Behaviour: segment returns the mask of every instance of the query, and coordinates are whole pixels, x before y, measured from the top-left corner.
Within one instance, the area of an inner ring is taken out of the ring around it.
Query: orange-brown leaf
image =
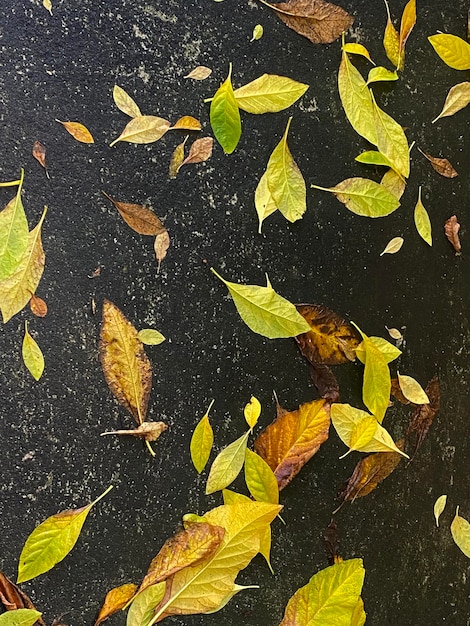
[[[447,178],[454,178],[459,175],[448,159],[444,158],[433,157],[425,152],[418,148],[418,149],[429,162],[430,162],[433,169],[441,175]]]
[[[33,294],[29,302],[31,312],[36,316],[41,318],[47,316],[48,308],[46,302],[41,298]]]
[[[321,363],[329,365],[343,363],[355,360],[355,349],[359,344],[359,340],[355,331],[347,322],[335,313],[327,308],[319,305],[302,304],[297,306],[297,310],[311,326],[311,331],[300,335],[295,338],[302,355],[311,363]]]
[[[124,608],[129,601],[134,595],[137,589],[137,585],[133,584],[124,584],[109,591],[106,596],[94,626],[98,626],[112,615]]]
[[[29,597],[4,574],[0,571],[0,601],[3,605],[6,611],[10,611],[24,608],[32,610],[36,610],[36,609]],[[44,626],[46,625],[40,616],[35,623]]]
[[[164,231],[165,228],[159,218],[149,209],[142,205],[120,202],[114,199],[106,193],[102,192],[104,196],[112,202],[125,222],[136,232],[143,235],[156,235]]]
[[[37,140],[34,142],[32,154],[35,159],[39,162],[44,169],[48,178],[49,178],[49,174],[47,169],[46,160],[46,149],[44,145],[39,141]]]
[[[412,416],[406,435],[407,441],[414,440],[415,446],[415,450],[414,455],[418,451],[424,440],[431,426],[435,416],[440,406],[440,385],[438,377],[434,376],[426,386],[425,391],[429,399],[429,404],[425,404],[417,406]]]
[[[201,122],[192,116],[187,115],[180,118],[177,121],[169,130],[184,130],[197,131],[201,130]]]
[[[170,238],[167,230],[165,228],[164,231],[160,232],[157,236],[155,240],[154,247],[155,253],[158,263],[157,274],[160,270],[161,263],[166,256],[170,243]]]
[[[445,221],[445,233],[447,238],[454,248],[457,255],[461,254],[461,245],[458,233],[460,229],[460,225],[455,214]]]
[[[353,24],[354,18],[340,7],[323,0],[291,0],[274,4],[261,0],[266,5],[273,9],[281,20],[291,29],[308,39],[313,43],[330,43],[334,41]]]
[[[194,141],[190,148],[189,154],[183,162],[182,165],[193,163],[198,163],[203,162],[207,160],[211,157],[213,148],[213,137],[204,137]]]
[[[78,122],[73,122],[69,121],[65,122],[56,119],[56,121],[63,125],[66,130],[78,141],[84,143],[91,144],[95,143],[93,137],[88,129],[82,124]]]
[[[283,489],[318,450],[321,445],[328,437],[330,421],[330,404],[323,399],[320,399],[301,405],[298,410],[289,412],[278,405],[277,412],[277,418],[260,434],[255,442],[255,451],[264,459],[274,472],[278,481],[279,489]]]

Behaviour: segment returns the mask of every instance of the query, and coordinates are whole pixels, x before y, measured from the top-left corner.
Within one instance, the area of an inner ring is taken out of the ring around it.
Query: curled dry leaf
[[[321,397],[330,402],[339,402],[340,396],[339,384],[334,374],[328,365],[316,363],[309,363],[309,366],[311,378]]]
[[[95,143],[93,137],[88,129],[82,124],[78,122],[74,122],[70,121],[64,122],[60,120],[56,119],[57,122],[63,125],[66,130],[78,141],[82,143],[91,144]]]
[[[398,252],[401,248],[405,240],[401,237],[396,237],[392,239],[391,239],[379,256],[383,256],[385,254],[394,254]]]
[[[460,225],[455,214],[446,221],[444,227],[446,236],[449,241],[452,245],[457,255],[460,255],[461,251],[461,245],[458,233],[460,229]]]
[[[168,430],[168,426],[162,422],[154,422],[146,421],[139,425],[139,427],[135,429],[126,429],[101,433],[101,436],[113,435],[130,436],[137,437],[149,442],[156,441],[164,431]]]
[[[443,158],[433,157],[423,151],[418,147],[419,152],[430,162],[434,170],[444,177],[449,178],[454,178],[459,175],[447,158]]]
[[[49,175],[46,163],[46,149],[44,145],[40,141],[36,140],[33,146],[32,155],[41,165],[44,168],[47,178],[50,178]]]
[[[328,436],[330,421],[330,405],[326,400],[320,399],[302,405],[295,411],[290,412],[277,405],[277,417],[257,438],[254,445],[255,452],[265,460],[276,476],[280,490],[287,486],[300,470],[314,455]]]
[[[436,526],[439,527],[439,520],[440,516],[444,510],[446,505],[447,499],[447,495],[440,495],[442,496],[438,497],[434,505],[434,515],[436,522]]]
[[[287,26],[313,43],[330,43],[334,41],[353,24],[354,18],[340,7],[323,0],[291,0],[274,4],[270,4],[264,0],[259,0],[264,4],[274,10],[278,16]]]
[[[124,584],[109,591],[106,596],[103,604],[99,612],[98,617],[94,625],[97,626],[106,620],[112,615],[124,608],[134,595],[137,589],[137,585],[133,584]]]
[[[146,144],[154,142],[160,139],[169,129],[171,125],[170,122],[162,118],[154,116],[138,116],[131,120],[126,126],[119,137],[110,144],[111,148],[117,143],[121,141],[138,144]]]
[[[198,163],[203,162],[207,160],[211,157],[213,148],[213,137],[203,137],[196,140],[191,144],[188,156],[186,158],[183,162],[182,165],[193,163]]]
[[[195,80],[201,81],[206,79],[211,75],[212,71],[209,67],[203,66],[198,66],[195,68],[184,77],[185,79],[189,78]]]
[[[27,608],[34,611],[36,610],[32,602],[28,596],[4,574],[0,571],[0,601],[7,612],[8,611]],[[45,626],[43,619],[38,615],[36,623]]]
[[[434,376],[426,386],[425,391],[429,399],[429,404],[425,404],[417,406],[411,418],[406,435],[407,440],[411,440],[415,446],[415,450],[414,455],[418,451],[430,428],[437,412],[440,406],[440,386],[438,377]]]
[[[155,253],[158,263],[157,274],[160,270],[161,263],[166,256],[168,249],[170,245],[170,238],[168,232],[165,227],[163,231],[158,233],[155,240],[154,245],[154,249]]]
[[[201,122],[195,118],[191,116],[187,115],[180,118],[175,123],[169,130],[184,130],[197,131],[201,130]]]
[[[37,317],[44,317],[47,315],[48,309],[46,302],[41,298],[33,294],[29,302],[31,312]]]
[[[110,200],[126,223],[136,232],[143,235],[158,235],[166,230],[159,218],[149,209],[142,205],[120,202],[114,199],[103,191],[103,195]]]

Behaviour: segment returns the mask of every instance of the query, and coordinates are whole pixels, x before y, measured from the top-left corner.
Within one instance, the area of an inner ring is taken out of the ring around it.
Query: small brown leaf
[[[158,235],[166,230],[159,218],[149,209],[142,205],[120,202],[110,197],[107,193],[103,191],[103,195],[112,202],[126,223],[136,232],[143,235]]]
[[[150,442],[155,441],[159,438],[162,433],[168,429],[168,426],[162,422],[151,422],[145,421],[136,429],[127,429],[112,431],[101,433],[101,436],[113,435],[130,436],[134,436]]]
[[[44,317],[47,315],[48,309],[46,302],[41,298],[33,294],[29,302],[31,311],[35,316],[40,317]]]
[[[44,145],[40,141],[36,140],[33,146],[32,156],[41,164],[41,166],[44,168],[47,178],[50,178],[49,175],[46,163],[46,149]]]
[[[170,161],[169,170],[169,178],[172,179],[176,178],[177,174],[183,163],[185,157],[184,152],[184,147],[188,137],[186,137],[183,142],[180,143],[175,149],[173,153]]]
[[[112,615],[124,608],[129,601],[134,595],[137,589],[137,585],[133,584],[124,584],[109,591],[106,596],[94,626],[98,626]]]
[[[78,122],[69,122],[71,121],[64,122],[56,119],[57,122],[63,125],[68,132],[78,141],[84,143],[91,144],[95,143],[93,137],[88,129],[82,124]]]
[[[170,240],[169,235],[166,229],[157,235],[155,240],[154,247],[155,252],[158,263],[157,274],[160,270],[161,262],[165,258],[170,244]]]
[[[177,120],[177,122],[168,130],[184,130],[197,131],[201,130],[202,126],[200,121],[195,118],[191,116],[183,116]]]
[[[204,137],[194,141],[190,148],[189,154],[183,162],[182,165],[193,163],[198,163],[203,162],[207,160],[211,157],[212,153],[213,145],[213,137]]]
[[[330,421],[330,404],[322,399],[303,404],[295,411],[290,412],[277,405],[277,417],[257,438],[254,445],[256,453],[264,459],[274,472],[281,490],[290,482],[305,464],[318,450],[321,445],[328,437]]]
[[[444,226],[445,232],[447,238],[454,248],[456,255],[461,255],[461,245],[458,233],[460,229],[460,224],[457,220],[457,216],[453,215],[446,221]]]
[[[407,441],[411,439],[415,439],[415,451],[413,457],[421,446],[431,426],[435,416],[440,406],[440,386],[438,377],[434,376],[426,386],[425,391],[429,399],[430,403],[417,406],[412,416],[406,435]]]
[[[211,75],[212,71],[211,69],[205,66],[198,66],[195,68],[184,77],[185,79],[189,78],[195,80],[201,81],[206,79]]]
[[[329,309],[321,305],[297,304],[297,309],[311,327],[310,332],[299,335],[295,339],[303,356],[311,363],[320,363],[331,365],[354,361],[356,356],[355,349],[359,344],[359,340],[355,331],[345,320]]]
[[[338,562],[339,558],[339,539],[338,528],[336,523],[334,519],[331,519],[330,522],[324,532],[323,537],[328,558],[329,565],[332,565]]]
[[[332,370],[326,364],[309,363],[311,378],[321,397],[332,403],[339,402],[340,398],[339,384]]]
[[[447,158],[441,158],[433,157],[423,151],[418,147],[419,152],[430,162],[434,170],[444,177],[449,178],[454,178],[458,176],[458,172],[454,168]]]
[[[37,610],[28,596],[4,574],[0,571],[0,601],[3,605],[6,611],[11,611],[23,608],[33,610]],[[44,626],[46,625],[40,616],[35,623]]]
[[[330,43],[334,41],[353,24],[354,18],[340,7],[323,0],[292,0],[275,4],[271,4],[263,0],[259,0],[264,4],[274,10],[278,16],[287,26],[308,39],[313,43]]]
[[[99,277],[101,274],[101,266],[98,266],[88,277],[89,279],[93,279]]]

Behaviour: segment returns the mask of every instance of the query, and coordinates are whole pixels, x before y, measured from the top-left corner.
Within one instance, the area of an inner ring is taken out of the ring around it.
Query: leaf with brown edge
[[[418,147],[419,152],[430,162],[434,170],[444,177],[449,178],[455,178],[458,174],[458,173],[449,161],[448,159],[444,158],[433,157],[423,151]]]
[[[309,363],[309,366],[311,378],[321,397],[332,403],[340,401],[340,393],[338,381],[329,366],[323,364],[313,363]]]
[[[116,200],[103,191],[103,195],[110,200],[126,223],[136,232],[143,235],[156,235],[164,231],[165,228],[159,218],[149,209],[143,205],[121,202]]]
[[[164,431],[168,430],[168,426],[163,422],[157,422],[145,421],[136,429],[128,429],[112,431],[101,433],[101,436],[112,435],[134,436],[150,442],[156,441]]]
[[[94,143],[94,139],[89,130],[82,124],[78,122],[68,121],[64,122],[60,120],[56,119],[56,121],[64,126],[64,127],[69,133],[74,138],[81,143],[92,144]]]
[[[167,230],[165,229],[157,235],[154,244],[154,249],[155,253],[158,263],[157,274],[160,270],[161,263],[166,256],[168,249],[170,245],[170,238]]]
[[[192,70],[184,77],[185,79],[189,78],[195,80],[201,81],[206,79],[211,75],[212,71],[211,69],[205,66],[197,66]]]
[[[417,453],[423,442],[432,424],[436,414],[440,407],[440,383],[436,374],[427,384],[425,391],[429,399],[429,404],[420,405],[416,407],[407,430],[406,436],[407,442],[412,442],[415,446],[415,450],[413,456]]]
[[[340,7],[323,0],[291,0],[274,4],[270,4],[264,0],[259,0],[264,4],[274,10],[278,16],[287,26],[313,43],[330,43],[334,41],[353,24],[354,18]]]
[[[202,126],[200,121],[190,115],[179,118],[173,126],[168,129],[171,130],[184,130],[197,131],[201,130]]]
[[[0,601],[3,605],[6,611],[10,611],[24,608],[36,611],[36,609],[29,597],[16,585],[2,572],[0,572]],[[42,618],[38,617],[35,624],[41,624],[41,626],[46,626]]]
[[[94,626],[98,626],[112,615],[124,608],[134,595],[137,589],[137,585],[130,583],[113,588],[109,591],[106,596],[95,623]]]
[[[207,160],[211,157],[213,148],[213,137],[204,137],[194,141],[190,148],[189,153],[185,160],[183,161],[182,165],[193,163],[199,163],[203,162]]]
[[[283,489],[297,474],[301,469],[314,455],[328,437],[330,421],[330,405],[325,399],[320,399],[302,405],[295,411],[290,412],[277,405],[277,417],[257,438],[254,445],[255,452],[264,459],[274,472],[278,481],[279,490]]]
[[[37,160],[44,169],[47,177],[49,179],[49,175],[46,163],[46,149],[44,145],[39,141],[37,139],[34,143],[32,153],[33,157]]]
[[[184,150],[185,146],[188,136],[186,136],[184,140],[179,144],[176,147],[172,155],[170,160],[169,171],[169,179],[175,179],[182,165],[185,158]]]
[[[46,316],[48,311],[47,303],[41,298],[33,294],[29,302],[31,312],[37,317],[41,317],[41,318]]]
[[[298,335],[295,339],[302,354],[310,363],[320,363],[331,365],[343,363],[356,360],[355,349],[360,342],[354,329],[342,318],[326,307],[313,304],[301,304],[296,307],[298,311],[311,327],[309,332]]]
[[[139,594],[148,587],[163,581],[184,568],[194,566],[213,555],[219,547],[225,535],[224,528],[204,522],[190,522],[185,524],[185,528],[179,532],[173,537],[167,540],[157,555],[152,561],[138,591]]]
[[[458,233],[460,229],[460,225],[455,214],[446,221],[444,227],[446,236],[449,241],[453,247],[457,255],[461,255],[461,245]]]

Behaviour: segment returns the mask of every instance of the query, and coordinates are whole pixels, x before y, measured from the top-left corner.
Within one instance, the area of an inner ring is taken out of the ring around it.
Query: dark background
[[[450,69],[437,57],[426,38],[439,30],[466,37],[467,1],[418,0],[418,22],[408,42],[405,70],[396,84],[373,88],[382,107],[408,129],[408,137],[433,156],[447,156],[461,175],[452,181],[440,177],[414,148],[410,180],[399,210],[387,218],[373,220],[353,215],[330,194],[309,190],[310,183],[329,186],[354,175],[379,179],[376,171],[353,161],[366,145],[346,121],[336,88],[341,42],[317,47],[284,26],[269,9],[254,1],[159,0],[55,0],[52,18],[38,0],[3,0],[0,21],[0,180],[11,180],[25,167],[24,204],[32,228],[46,203],[50,208],[42,231],[47,265],[37,293],[47,301],[50,313],[43,319],[33,318],[28,308],[0,328],[0,428],[1,436],[0,565],[14,579],[21,546],[36,525],[55,512],[89,503],[111,483],[116,488],[92,511],[73,552],[53,570],[24,585],[48,623],[61,612],[67,624],[91,626],[106,592],[115,585],[140,580],[150,561],[187,511],[201,513],[221,503],[220,495],[204,496],[206,473],[199,478],[190,462],[189,445],[192,430],[213,397],[216,401],[211,414],[218,449],[243,434],[243,407],[253,393],[264,405],[258,432],[274,418],[273,388],[289,410],[317,396],[293,340],[267,340],[251,332],[240,319],[222,284],[208,271],[211,264],[229,280],[262,285],[267,271],[275,289],[291,301],[324,304],[357,323],[367,334],[387,336],[384,326],[406,327],[406,346],[398,367],[424,384],[437,372],[442,384],[442,407],[419,454],[408,467],[405,463],[371,495],[343,508],[337,516],[343,558],[362,557],[367,571],[363,594],[369,625],[469,624],[468,560],[452,542],[449,528],[456,506],[470,520],[468,357],[468,182],[469,168],[468,109],[432,125],[451,86],[469,79],[469,73]],[[335,432],[281,496],[285,525],[274,522],[272,561],[274,577],[259,556],[237,581],[261,586],[238,595],[220,614],[167,619],[175,625],[278,625],[289,597],[327,562],[321,537],[337,504],[337,488],[350,474],[360,455],[338,460],[344,449]],[[182,136],[172,132],[153,145],[109,145],[129,119],[114,106],[111,89],[116,82],[134,96],[143,112],[173,120],[188,113],[201,119],[205,134],[211,134],[206,103],[226,75],[231,60],[235,88],[266,72],[285,75],[311,85],[305,96],[288,111],[262,116],[242,114],[243,136],[235,153],[227,158],[218,145],[208,163],[184,167],[173,182],[167,176],[170,155]],[[137,328],[155,326],[168,338],[161,346],[146,348],[155,372],[148,419],[167,421],[169,428],[156,445],[155,460],[138,440],[98,436],[102,431],[131,426],[133,421],[108,390],[96,355],[103,297],[112,300]],[[278,213],[267,219],[259,236],[252,194],[291,114],[289,144],[308,185],[308,209],[303,220],[291,225]],[[102,195],[101,189],[120,200],[150,205],[168,228],[173,243],[158,276],[151,238],[134,234]],[[364,43],[377,63],[388,65],[381,42],[387,14],[382,2],[342,0],[341,5],[356,17],[349,40]],[[47,369],[37,384],[20,360],[25,318],[45,355]],[[360,407],[362,365],[336,367],[344,401]],[[434,243],[430,249],[415,232],[413,213],[419,184],[433,225]],[[443,233],[443,222],[455,212],[462,224],[463,255],[457,258]],[[54,119],[81,121],[93,132],[96,144],[87,146],[72,139]],[[393,408],[384,423],[396,437],[402,435],[408,412]],[[51,181],[30,154],[36,138],[46,145]],[[210,78],[200,83],[181,78],[200,63],[214,69]],[[401,234],[406,242],[397,255],[378,256],[389,240]],[[440,494],[450,495],[438,530],[431,509]],[[265,37],[250,44],[252,29],[261,22]],[[398,19],[406,2],[391,1],[392,14]],[[2,207],[14,194],[12,188],[0,190]],[[125,615],[112,616],[108,624],[124,625]],[[99,278],[87,278],[99,264],[103,267]],[[366,73],[368,62],[355,58],[355,64]],[[91,315],[91,298],[97,300],[97,314]]]

